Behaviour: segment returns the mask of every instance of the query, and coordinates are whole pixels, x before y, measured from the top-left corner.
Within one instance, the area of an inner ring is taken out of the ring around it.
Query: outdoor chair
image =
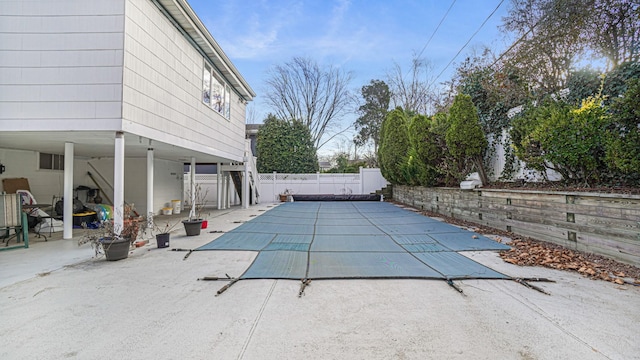
[[[19,194],[0,194],[0,239],[2,239],[6,247],[0,249],[1,250],[23,247],[28,248],[28,239],[26,214],[22,212],[22,208]],[[10,240],[15,236],[18,243],[22,241],[24,245],[8,247]],[[10,233],[13,229],[13,235]]]

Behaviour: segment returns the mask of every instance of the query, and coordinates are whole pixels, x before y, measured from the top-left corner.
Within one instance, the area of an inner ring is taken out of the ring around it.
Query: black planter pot
[[[158,234],[156,235],[157,245],[158,248],[164,248],[169,247],[170,237],[170,233],[161,233],[163,234]]]
[[[185,231],[187,236],[195,236],[200,235],[203,219],[196,219],[194,220],[183,220],[182,222],[184,225]]]
[[[104,238],[100,240],[107,260],[111,261],[115,261],[127,258],[129,253],[130,247],[130,239],[124,238]]]

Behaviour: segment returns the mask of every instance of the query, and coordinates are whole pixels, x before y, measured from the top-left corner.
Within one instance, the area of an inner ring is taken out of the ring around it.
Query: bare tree
[[[257,123],[256,118],[257,120],[257,116],[255,107],[254,103],[250,103],[252,104],[247,105],[245,109],[245,123],[248,124],[255,124]]]
[[[614,68],[626,61],[640,61],[640,1],[636,0],[589,0],[593,2],[593,8],[588,13],[588,20],[583,32],[587,42],[592,45],[596,52],[606,57]]]
[[[395,63],[393,69],[387,73],[387,83],[391,92],[391,99],[392,107],[402,107],[405,111],[422,114],[428,114],[432,107],[433,95],[432,87],[433,83],[432,66],[428,61],[419,58],[414,54],[412,61],[410,70],[405,75],[400,65]]]
[[[338,128],[340,119],[349,110],[352,99],[349,89],[349,83],[352,79],[352,74],[331,66],[322,68],[314,61],[308,58],[294,57],[291,61],[284,64],[274,66],[268,73],[267,86],[265,100],[277,117],[289,121],[298,120],[309,128],[316,148],[319,149],[334,137],[345,130],[330,133]]]

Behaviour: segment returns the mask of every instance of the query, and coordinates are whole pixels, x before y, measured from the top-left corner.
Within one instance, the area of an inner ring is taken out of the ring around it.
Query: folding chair
[[[0,194],[0,238],[5,243],[5,247],[0,247],[0,250],[5,250],[19,248],[28,248],[28,232],[27,217],[26,213],[23,213],[19,194]],[[22,239],[23,244],[10,247],[8,245],[13,236],[17,237],[15,242],[19,243]],[[10,234],[12,229],[14,231],[14,235]]]

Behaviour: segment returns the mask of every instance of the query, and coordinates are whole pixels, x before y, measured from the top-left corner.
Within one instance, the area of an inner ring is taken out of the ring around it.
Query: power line
[[[420,58],[420,57],[428,46],[436,33],[449,13],[456,1],[457,0],[453,0],[451,4],[444,15],[426,43],[416,58]]]
[[[456,1],[457,0],[453,0],[451,4],[441,19],[439,23],[424,46],[416,58],[417,59],[419,59],[428,46],[445,19],[454,5]],[[412,66],[410,68],[404,76],[403,79],[403,82],[405,77],[407,77],[412,70]]]
[[[524,40],[526,36],[530,34],[539,24],[549,16],[548,12],[547,14],[541,18],[526,32],[516,41],[506,50],[490,65],[489,64],[489,68],[491,68],[495,65],[509,52],[517,45],[522,41]]]
[[[483,22],[480,26],[473,34],[469,39],[449,62],[445,67],[436,77],[429,85],[430,88],[444,72],[453,62],[457,57],[471,41],[495,13],[497,11],[504,1],[505,0],[501,0],[499,4],[496,7]]]

